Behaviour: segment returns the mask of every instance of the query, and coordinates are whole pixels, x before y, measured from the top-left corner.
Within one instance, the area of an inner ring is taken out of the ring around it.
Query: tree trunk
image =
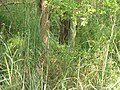
[[[40,61],[38,66],[39,70],[38,68],[38,73],[42,73],[43,77],[42,75],[43,79],[41,85],[41,90],[44,90],[42,89],[46,90],[47,79],[48,71],[48,45],[49,47],[48,40],[49,26],[49,12],[48,1],[46,0],[40,0],[39,7],[39,11],[37,11],[41,13],[38,13],[40,18],[40,33],[41,41],[43,46],[40,58]],[[45,69],[43,73],[43,69],[42,71],[41,68]],[[43,68],[44,67],[46,68]]]
[[[60,33],[59,40],[59,44],[66,44],[64,43],[68,44],[69,35],[70,27],[70,20],[61,20],[60,27]]]
[[[65,13],[64,14],[62,19],[61,17],[60,23],[61,21],[60,25],[60,29],[59,40],[59,44],[65,44],[74,46],[75,42],[76,30],[77,21],[75,16],[73,15],[71,15],[71,18],[69,14]],[[66,19],[65,17],[70,17]]]
[[[41,20],[40,25],[40,33],[42,40],[43,43],[46,47],[47,45],[46,49],[48,46],[48,39],[49,25],[49,19],[48,21],[49,15],[49,9],[47,5],[47,0],[41,0],[42,5],[41,3],[42,9],[41,7],[42,12],[41,13],[41,18],[40,22]]]

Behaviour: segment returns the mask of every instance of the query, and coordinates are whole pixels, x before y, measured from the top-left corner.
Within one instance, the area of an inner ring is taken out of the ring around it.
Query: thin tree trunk
[[[70,20],[63,20],[61,21],[60,30],[59,43],[60,44],[66,44],[64,43],[68,44],[69,35],[70,27]]]
[[[38,67],[39,68],[38,73],[42,73],[43,77],[42,75],[43,79],[41,85],[42,83],[41,87],[41,90],[46,90],[47,81],[48,71],[48,45],[49,47],[48,40],[49,26],[49,12],[48,1],[46,0],[40,0],[39,7],[39,11],[37,11],[41,13],[38,13],[40,18],[40,32],[41,42],[43,46],[42,50],[41,54],[42,52],[40,59],[40,61]],[[44,71],[42,70],[41,69],[41,68],[46,69]]]
[[[40,22],[41,20],[40,25],[40,33],[42,40],[42,41],[44,44],[44,45],[48,47],[48,39],[49,25],[49,19],[48,21],[49,15],[49,9],[47,4],[47,0],[41,0],[41,10],[42,10],[41,14],[41,18]]]
[[[60,19],[63,19],[59,21],[61,21],[60,25],[60,29],[59,40],[59,44],[66,44],[72,46],[74,46],[75,42],[76,30],[77,21],[75,16],[73,14],[71,18],[69,14],[66,13],[68,12],[64,13],[63,18]],[[68,19],[64,19],[64,17],[70,17]]]

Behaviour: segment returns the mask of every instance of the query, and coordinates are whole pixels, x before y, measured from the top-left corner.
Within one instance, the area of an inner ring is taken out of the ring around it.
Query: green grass
[[[48,58],[49,62],[48,68],[47,85],[47,90],[120,90],[120,30],[120,24],[119,26],[120,18],[120,14],[118,11],[112,20],[116,20],[111,22],[109,12],[108,14],[98,15],[97,13],[89,18],[88,22],[85,26],[81,26],[79,21],[78,23],[76,41],[75,47],[70,47],[66,45],[58,45],[58,37],[55,36],[57,32],[54,29],[58,29],[57,22],[52,21],[52,32],[50,32],[49,41],[49,54]],[[0,22],[5,23],[5,28],[1,29],[0,40],[0,84],[1,82],[0,89],[3,90],[43,90],[43,85],[45,88],[44,80],[45,76],[46,66],[41,63],[38,69],[37,65],[40,61],[42,46],[40,39],[39,32],[39,19],[37,16],[37,11],[36,7],[37,7],[35,3],[29,4],[14,4],[0,7]],[[40,73],[37,71],[40,70]],[[6,8],[7,6],[8,10]]]

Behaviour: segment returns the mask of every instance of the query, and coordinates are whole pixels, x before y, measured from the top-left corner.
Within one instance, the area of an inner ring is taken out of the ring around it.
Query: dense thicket
[[[40,4],[47,0],[45,0],[0,0],[0,89],[3,90],[119,90],[120,88],[120,0],[49,0],[45,3],[49,8],[47,12],[49,16],[43,19],[43,8],[39,8],[44,4]],[[47,35],[48,40],[46,46],[41,36]],[[43,61],[44,55],[43,50],[47,50],[47,61]],[[48,23],[49,20],[48,32],[41,31],[46,28],[46,22]],[[43,20],[47,18],[48,22]],[[41,19],[44,23],[41,24]]]

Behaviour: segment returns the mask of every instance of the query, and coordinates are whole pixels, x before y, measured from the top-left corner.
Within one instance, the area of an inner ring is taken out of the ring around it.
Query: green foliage
[[[120,90],[120,81],[119,77],[120,73],[119,68],[120,70],[120,23],[119,25],[120,19],[120,11],[119,6],[117,0],[50,0],[49,4],[50,6],[50,12],[51,30],[49,34],[49,54],[48,58],[49,62],[48,68],[49,66],[48,74],[47,78],[48,78],[46,85],[47,85],[47,90],[96,90]],[[44,72],[46,69],[41,62],[39,67],[37,67],[41,55],[42,45],[39,34],[39,19],[37,16],[37,3],[28,4],[26,0],[22,0],[27,3],[17,4],[9,4],[5,6],[10,10],[8,11],[4,6],[0,6],[0,25],[2,22],[2,27],[0,27],[0,90],[41,90],[43,87],[44,79],[45,77]],[[77,20],[73,24],[77,24],[77,28],[75,42],[75,46],[73,47],[66,45],[59,45],[58,40],[59,20],[66,11],[70,14],[63,19],[68,19]],[[38,69],[40,69],[40,73],[38,73]]]

